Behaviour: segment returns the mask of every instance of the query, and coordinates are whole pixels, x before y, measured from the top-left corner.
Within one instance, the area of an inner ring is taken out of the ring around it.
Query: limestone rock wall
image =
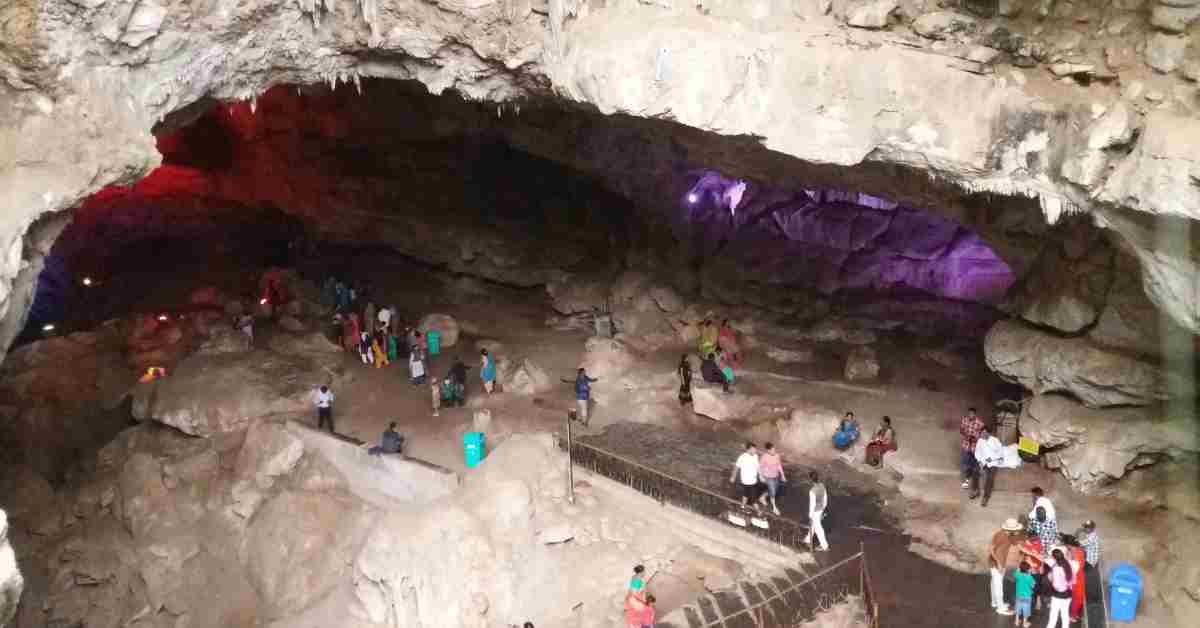
[[[0,627],[6,626],[16,613],[24,583],[20,572],[17,566],[14,554],[8,540],[8,519],[4,511],[0,509]]]

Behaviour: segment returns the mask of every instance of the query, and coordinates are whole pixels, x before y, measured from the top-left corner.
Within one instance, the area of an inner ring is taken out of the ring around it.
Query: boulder
[[[245,352],[251,349],[249,339],[241,331],[226,325],[221,325],[210,328],[208,335],[197,350],[198,355],[214,355]]]
[[[847,381],[871,381],[878,377],[880,366],[875,351],[868,346],[861,346],[853,349],[847,357],[844,369],[844,376]]]
[[[765,398],[739,393],[724,393],[720,385],[709,385],[707,386],[694,386],[692,391],[693,399],[692,409],[697,414],[718,421],[726,421],[749,418],[759,406],[768,402]]]
[[[603,385],[616,384],[619,379],[626,377],[632,367],[638,359],[636,352],[625,342],[619,338],[605,338],[592,336],[585,342],[585,352],[580,366],[586,369],[589,376],[601,379],[596,385]]]
[[[868,29],[881,29],[887,26],[891,15],[899,5],[898,0],[845,0],[838,12],[846,23],[851,26]],[[835,2],[842,2],[842,0],[835,0]]]
[[[1098,347],[1085,338],[1065,338],[1051,335],[1015,321],[999,321],[988,333],[985,339],[985,358],[989,367],[1007,381],[1018,383],[1037,394],[1052,392],[1065,392],[1076,396],[1088,407],[1128,405],[1148,405],[1168,398],[1171,390],[1188,391],[1180,374],[1163,372],[1159,367],[1135,357]]]
[[[1046,456],[1050,464],[1057,467],[1073,486],[1085,492],[1092,492],[1121,478],[1129,471],[1137,467],[1153,464],[1165,457],[1179,457],[1184,454],[1193,455],[1200,452],[1200,441],[1193,418],[1184,412],[1176,416],[1170,406],[1098,409],[1086,407],[1064,395],[1036,395],[1024,408],[1020,421],[1020,431],[1051,451]]]
[[[942,40],[958,34],[975,32],[978,23],[973,17],[952,11],[936,11],[921,16],[912,23],[913,30],[918,34],[929,39]]]
[[[1086,225],[1070,225],[1075,228],[1066,230],[1063,239],[1051,243],[1044,248],[1036,266],[1031,269],[1019,287],[1012,291],[1006,308],[1035,324],[1073,333],[1077,332],[1094,323],[1104,305],[1104,300],[1113,276],[1112,260],[1114,252],[1101,231]]]
[[[766,354],[768,358],[777,362],[784,363],[811,363],[814,359],[814,352],[810,349],[791,349],[780,347],[771,346],[766,349]]]
[[[544,393],[550,390],[553,386],[550,378],[546,371],[533,362],[528,357],[515,363],[505,359],[498,362],[498,377],[503,391],[527,395],[534,395]]]
[[[287,331],[294,333],[301,333],[307,329],[306,325],[293,315],[284,315],[279,318],[278,323],[280,327]]]
[[[350,556],[360,547],[370,521],[360,503],[328,495],[285,491],[264,504],[250,523],[241,546],[240,557],[255,591],[260,595],[270,614],[277,616],[289,615],[305,608],[350,576]]]
[[[259,422],[252,425],[247,432],[235,466],[235,477],[240,481],[251,481],[261,490],[270,489],[274,484],[276,478],[289,474],[294,469],[304,452],[304,442],[288,431],[282,423]]]
[[[1181,328],[1168,316],[1154,305],[1145,294],[1137,260],[1123,254],[1118,256],[1113,282],[1107,293],[1105,306],[1096,323],[1088,332],[1088,338],[1098,345],[1110,348],[1152,357],[1187,357],[1193,349],[1193,337],[1191,333]]]
[[[454,318],[448,315],[435,313],[424,316],[421,320],[419,326],[419,330],[424,334],[431,330],[436,329],[441,333],[440,345],[442,349],[453,347],[457,344],[459,336],[460,330],[458,323]]]
[[[244,429],[260,418],[282,414],[308,414],[312,411],[311,394],[319,385],[326,384],[337,374],[316,361],[300,356],[255,350],[243,353],[212,356],[193,356],[182,362],[164,378],[137,386],[134,392],[133,417],[139,420],[156,420],[191,435],[208,437],[216,434]]]
[[[1182,33],[1186,31],[1188,26],[1200,19],[1200,5],[1186,6],[1171,6],[1166,3],[1153,7],[1150,18],[1150,24],[1160,30],[1172,33]]]
[[[329,339],[325,334],[319,331],[313,331],[308,333],[294,334],[273,334],[267,343],[271,351],[289,355],[330,355],[342,352],[343,348]]]
[[[831,445],[831,437],[840,424],[842,413],[823,407],[807,404],[792,408],[789,418],[776,421],[775,425],[778,432],[777,441],[780,447],[789,452],[810,453],[829,455],[836,452]]]
[[[1107,112],[1090,125],[1086,132],[1087,136],[1087,145],[1074,153],[1063,165],[1063,176],[1076,183],[1088,187],[1098,182],[1102,176],[1108,164],[1109,156],[1105,151],[1112,148],[1129,144],[1137,130],[1138,116],[1125,101],[1117,101]]]
[[[1189,39],[1187,37],[1157,33],[1148,38],[1145,52],[1147,64],[1156,71],[1164,74],[1171,73],[1182,64]]]
[[[610,293],[610,283],[604,280],[573,277],[565,281],[548,283],[546,289],[553,309],[560,314],[567,315],[592,312],[596,308],[603,308],[607,303]]]

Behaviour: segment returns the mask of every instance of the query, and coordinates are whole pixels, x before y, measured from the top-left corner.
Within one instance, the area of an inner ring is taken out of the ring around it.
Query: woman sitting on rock
[[[859,438],[860,432],[859,427],[853,412],[846,412],[846,413],[833,437],[833,443],[836,449],[840,450],[844,450],[848,448]]]
[[[884,416],[880,427],[875,433],[867,446],[865,460],[868,465],[878,467],[881,465],[883,455],[889,451],[894,451],[898,448],[897,445],[894,430],[891,425],[891,420],[889,416]]]

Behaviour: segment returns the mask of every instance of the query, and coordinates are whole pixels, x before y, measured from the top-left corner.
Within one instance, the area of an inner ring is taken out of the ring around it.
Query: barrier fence
[[[573,440],[569,437],[562,444],[568,449],[572,463],[631,487],[659,501],[729,523],[731,515],[742,517],[746,525],[738,525],[742,530],[786,546],[806,550],[808,527],[793,520],[768,514],[744,515],[740,502],[597,446]],[[836,602],[842,595],[861,595],[869,628],[879,628],[879,609],[875,589],[870,577],[865,549],[811,575],[796,572],[760,591],[759,600],[721,616],[711,617],[699,624],[692,624],[692,628],[723,627],[728,619],[741,626],[747,618],[758,628],[788,627],[798,624],[804,616]],[[752,518],[767,522],[765,526],[754,525]]]
[[[746,531],[790,547],[807,550],[806,538],[809,528],[793,520],[765,513],[755,514],[753,518],[766,523],[765,527],[755,525],[748,515],[744,515],[740,502],[698,486],[660,470],[648,467],[621,455],[587,443],[572,441],[569,446],[572,463],[627,485],[661,502],[669,503],[693,512],[728,522],[730,514],[744,517]]]

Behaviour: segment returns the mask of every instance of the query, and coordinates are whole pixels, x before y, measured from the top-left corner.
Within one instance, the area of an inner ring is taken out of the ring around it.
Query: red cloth
[[[1072,601],[1070,607],[1070,615],[1073,620],[1079,618],[1086,598],[1085,583],[1086,579],[1082,571],[1086,560],[1085,551],[1079,547],[1069,547],[1072,568],[1076,569],[1074,584],[1072,591]]]
[[[961,449],[965,451],[974,451],[975,446],[984,427],[983,420],[977,416],[973,417],[966,415],[961,418],[960,423]]]
[[[626,596],[624,602],[625,617],[627,625],[631,628],[639,628],[642,624],[642,620],[648,607],[645,603],[641,593],[630,591]]]
[[[346,349],[352,351],[357,350],[360,339],[359,326],[357,314],[351,314],[349,318],[343,323],[343,342]]]

